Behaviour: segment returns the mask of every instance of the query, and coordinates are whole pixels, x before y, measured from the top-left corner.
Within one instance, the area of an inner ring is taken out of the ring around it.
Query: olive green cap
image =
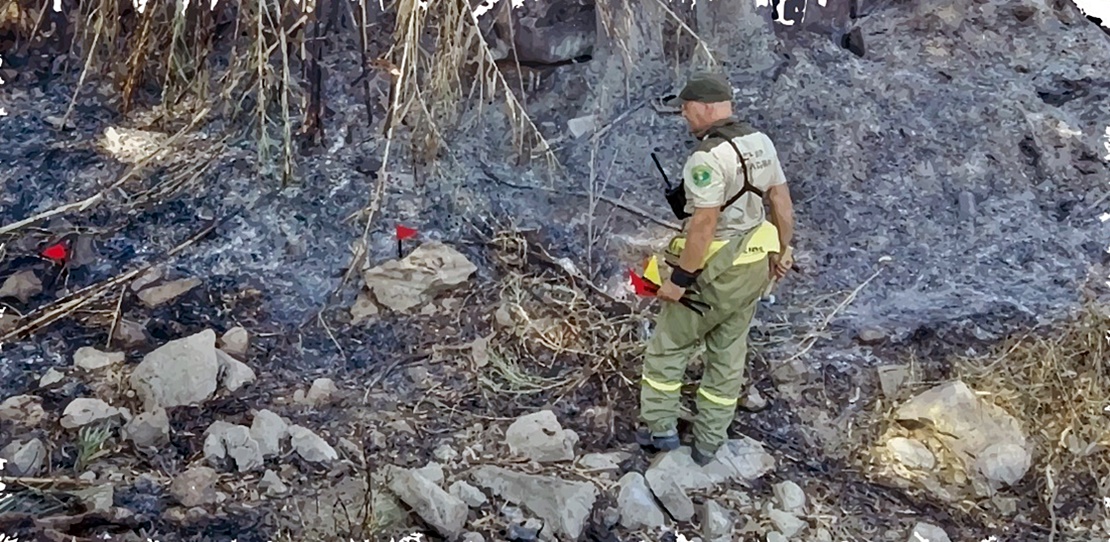
[[[690,77],[682,89],[676,97],[666,101],[667,106],[680,107],[683,102],[692,101],[707,103],[724,102],[732,100],[732,89],[727,79],[720,74],[708,72],[699,72]]]

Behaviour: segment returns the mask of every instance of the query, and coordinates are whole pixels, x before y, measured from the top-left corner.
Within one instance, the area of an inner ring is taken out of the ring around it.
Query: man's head
[[[732,116],[732,91],[731,86],[725,78],[718,74],[707,72],[700,72],[691,76],[677,97],[670,101],[670,105],[681,106],[681,111],[692,132],[699,133],[707,129],[714,123]]]

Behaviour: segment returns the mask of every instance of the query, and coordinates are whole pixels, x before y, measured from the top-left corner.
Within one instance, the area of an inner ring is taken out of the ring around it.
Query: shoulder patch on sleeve
[[[691,177],[694,184],[699,187],[703,187],[707,186],[711,183],[713,172],[708,166],[701,164],[694,166],[691,170]]]

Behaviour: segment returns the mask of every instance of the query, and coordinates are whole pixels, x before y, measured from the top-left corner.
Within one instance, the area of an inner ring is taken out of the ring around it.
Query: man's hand
[[[656,295],[657,298],[672,302],[677,302],[686,294],[686,289],[678,286],[668,279],[664,283],[659,289]]]
[[[794,262],[792,255],[788,254],[772,253],[768,255],[770,276],[777,281],[783,279],[792,267]]]

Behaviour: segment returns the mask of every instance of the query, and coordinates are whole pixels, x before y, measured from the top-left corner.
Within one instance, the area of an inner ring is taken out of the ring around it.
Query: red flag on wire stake
[[[60,242],[49,246],[40,253],[43,257],[60,264],[65,262],[69,255],[68,250],[64,243]]]
[[[398,224],[396,227],[396,231],[395,235],[397,240],[398,257],[399,261],[403,256],[402,245],[402,241],[408,239],[415,237],[418,233],[417,230]]]

